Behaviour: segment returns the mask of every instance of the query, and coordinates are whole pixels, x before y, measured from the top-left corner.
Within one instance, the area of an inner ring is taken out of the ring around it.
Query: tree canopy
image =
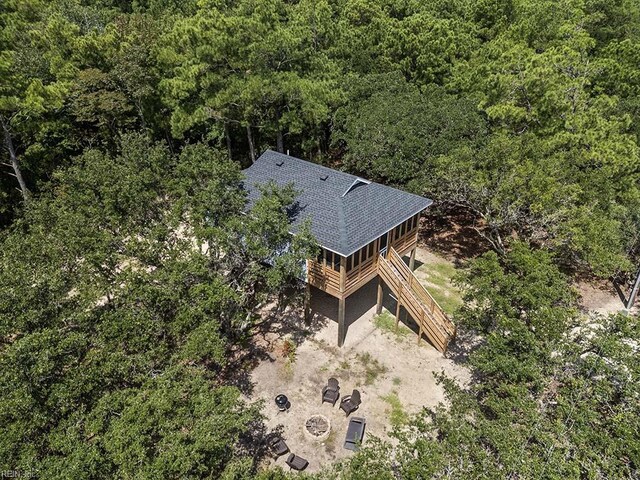
[[[281,471],[258,471],[259,458],[246,450],[246,438],[260,418],[260,405],[247,402],[231,377],[246,366],[232,364],[238,348],[245,347],[263,305],[297,303],[302,260],[314,255],[313,240],[305,229],[292,238],[286,213],[297,192],[268,184],[249,213],[241,171],[269,147],[435,199],[435,213],[462,213],[492,249],[470,263],[459,281],[465,292],[465,306],[455,315],[462,331],[478,335],[482,342],[468,362],[478,382],[465,391],[444,377],[448,406],[421,413],[396,433],[397,443],[374,442],[351,460],[319,474],[319,478],[629,478],[638,477],[638,320],[631,316],[587,317],[578,311],[571,282],[575,275],[604,278],[636,274],[640,250],[640,4],[634,0],[234,0],[5,0],[0,3],[0,339],[0,470],[31,469],[51,478],[286,478]]]
[[[221,475],[229,464],[239,459],[232,447],[258,417],[258,405],[245,403],[236,387],[227,386],[223,372],[230,362],[230,350],[249,335],[257,308],[296,282],[301,273],[301,262],[312,253],[313,244],[303,231],[291,240],[286,209],[292,198],[291,192],[269,188],[247,216],[238,165],[219,153],[202,145],[193,145],[173,156],[163,144],[152,143],[146,136],[127,134],[120,139],[117,157],[90,149],[57,174],[49,189],[29,204],[24,217],[4,233],[0,265],[0,321],[2,344],[0,384],[6,391],[0,411],[5,431],[0,447],[3,469],[32,469],[42,475],[93,478],[115,475],[139,477]],[[276,250],[281,253],[272,268],[267,265]]]

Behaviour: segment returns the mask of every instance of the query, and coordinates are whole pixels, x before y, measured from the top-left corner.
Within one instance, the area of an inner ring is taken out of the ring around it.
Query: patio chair
[[[358,451],[363,439],[366,423],[366,419],[359,417],[353,417],[349,422],[348,428],[344,444],[344,448],[354,451]]]
[[[291,453],[286,460],[286,464],[292,469],[301,471],[305,469],[308,465],[308,461],[302,457],[296,455]]]
[[[341,401],[340,407],[346,414],[348,416],[354,411],[358,409],[361,403],[360,391],[354,389],[351,395],[344,396]]]
[[[274,436],[268,440],[268,446],[271,452],[277,457],[289,452],[289,448],[285,442],[282,438],[278,436]]]
[[[334,406],[340,396],[339,390],[340,390],[338,382],[335,378],[329,378],[327,386],[323,387],[322,394],[322,403],[327,402],[332,403],[332,406]]]
[[[327,382],[327,386],[332,389],[335,390],[339,391],[340,390],[339,383],[337,379],[333,377],[330,377]]]

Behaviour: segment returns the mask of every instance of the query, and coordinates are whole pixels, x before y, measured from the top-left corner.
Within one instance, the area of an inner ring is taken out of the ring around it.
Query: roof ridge
[[[342,252],[347,251],[349,247],[349,242],[344,209],[344,197],[340,197],[339,201],[338,216],[339,238],[340,238],[339,242]]]

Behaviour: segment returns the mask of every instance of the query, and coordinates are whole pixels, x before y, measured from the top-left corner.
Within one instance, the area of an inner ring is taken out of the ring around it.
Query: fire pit
[[[308,418],[305,423],[304,430],[305,434],[312,439],[318,441],[323,441],[329,436],[330,432],[330,422],[328,418],[322,415],[316,414]]]

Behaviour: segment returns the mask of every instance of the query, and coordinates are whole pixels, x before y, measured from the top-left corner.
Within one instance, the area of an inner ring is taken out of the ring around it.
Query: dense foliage
[[[636,478],[640,470],[640,325],[637,319],[623,314],[606,318],[594,316],[585,321],[573,307],[573,294],[565,278],[553,264],[548,254],[518,243],[502,260],[490,253],[473,261],[463,278],[468,299],[474,299],[479,308],[464,310],[459,317],[462,332],[473,331],[483,337],[482,345],[471,353],[469,362],[474,378],[469,388],[464,389],[451,379],[441,376],[449,403],[420,413],[405,427],[396,429],[397,447],[380,442],[366,448],[350,462],[324,474],[320,478],[390,479],[473,478],[579,479],[586,478]]]
[[[259,418],[259,405],[246,404],[237,388],[226,385],[234,380],[231,350],[246,339],[262,303],[277,298],[301,273],[301,260],[313,254],[312,243],[304,232],[290,239],[287,211],[293,192],[268,188],[248,216],[243,214],[245,203],[238,165],[201,144],[185,148],[179,156],[139,135],[126,135],[119,143],[119,154],[113,156],[90,149],[57,174],[46,191],[30,202],[23,217],[3,235],[0,256],[0,333],[2,340],[0,383],[3,393],[0,415],[3,431],[0,449],[3,470],[37,471],[39,475],[56,478],[102,478],[113,476],[144,478],[220,475],[243,456],[233,446]],[[272,252],[281,252],[275,262]]]
[[[0,128],[1,132],[0,231],[0,469],[33,469],[50,478],[245,478],[255,474],[256,457],[243,447],[252,424],[259,420],[259,406],[247,404],[232,383],[232,350],[247,340],[258,309],[269,300],[282,305],[312,245],[306,232],[290,240],[286,210],[296,192],[267,186],[251,215],[246,215],[241,170],[269,147],[435,198],[439,209],[463,212],[494,250],[473,262],[465,279],[467,307],[459,313],[463,331],[475,332],[483,341],[468,361],[479,381],[465,392],[445,378],[451,408],[422,413],[399,437],[397,448],[379,442],[327,475],[354,478],[621,478],[638,476],[638,321],[622,316],[585,320],[577,312],[567,275],[634,273],[640,237],[640,5],[632,0],[5,0],[0,3]]]
[[[341,163],[344,168],[433,197],[442,208],[462,210],[476,218],[478,230],[502,254],[510,238],[518,236],[554,250],[565,265],[605,276],[631,270],[638,245],[640,195],[638,184],[640,157],[637,118],[640,81],[635,73],[640,50],[640,7],[631,0],[600,1],[588,0],[521,0],[440,2],[332,0],[314,1],[145,1],[9,0],[0,7],[0,112],[8,169],[1,181],[0,207],[7,224],[18,213],[22,197],[44,189],[53,172],[88,147],[115,150],[118,131],[141,130],[179,150],[183,144],[200,140],[225,149],[231,157],[246,165],[268,146],[322,162]]]

